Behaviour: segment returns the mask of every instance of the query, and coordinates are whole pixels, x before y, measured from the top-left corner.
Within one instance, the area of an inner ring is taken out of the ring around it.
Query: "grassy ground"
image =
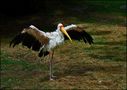
[[[119,89],[123,90],[126,89],[126,39],[127,33],[126,35],[125,16],[122,14],[104,14],[103,11],[100,15],[98,12],[94,12],[90,14],[90,18],[82,17],[83,19],[78,18],[73,16],[74,17],[66,17],[61,19],[65,22],[69,22],[68,19],[72,22],[78,22],[78,26],[79,25],[86,28],[85,30],[91,34],[93,36],[94,40],[94,44],[90,46],[88,44],[84,44],[81,40],[81,42],[77,42],[77,41],[72,44],[71,44],[67,41],[62,45],[55,50],[54,63],[54,73],[57,77],[57,79],[53,81],[49,81],[49,70],[48,65],[49,63],[48,58],[44,60],[40,63],[41,58],[37,57],[37,53],[30,50],[25,47],[23,47],[20,45],[15,48],[9,48],[9,42],[15,33],[8,34],[11,36],[3,35],[2,34],[1,45],[1,88],[20,89],[116,89],[114,90]],[[18,20],[20,21],[15,21],[16,23],[21,22],[19,23],[24,23],[23,20]],[[76,15],[80,17],[84,15]]]

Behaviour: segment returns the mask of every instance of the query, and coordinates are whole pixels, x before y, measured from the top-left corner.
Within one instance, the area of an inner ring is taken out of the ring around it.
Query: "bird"
[[[33,25],[31,25],[25,28],[10,41],[10,47],[13,47],[14,49],[15,46],[20,44],[20,42],[23,46],[27,46],[26,47],[35,51],[38,51],[38,56],[40,57],[44,57],[49,55],[50,58],[49,63],[50,61],[49,70],[49,78],[50,80],[54,80],[54,77],[52,69],[52,61],[54,53],[54,51],[55,47],[59,46],[64,43],[65,40],[69,40],[71,44],[73,41],[74,40],[79,40],[77,41],[83,40],[85,44],[86,43],[91,44],[93,43],[93,37],[82,28],[75,24],[71,24],[64,27],[65,26],[61,23],[58,23],[57,28],[55,31],[49,32],[45,32],[42,30],[41,30],[35,26]]]

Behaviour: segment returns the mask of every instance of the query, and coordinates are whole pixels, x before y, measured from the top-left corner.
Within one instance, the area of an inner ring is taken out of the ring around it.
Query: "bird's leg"
[[[53,56],[53,52],[50,52],[49,56],[50,55],[51,55],[50,58],[51,56],[50,61],[50,80],[53,80],[52,73],[53,73],[52,70],[52,62]]]
[[[51,55],[51,51],[49,54],[49,58],[51,60],[49,62],[50,66],[49,64],[50,68],[49,66],[50,72],[49,71],[50,79],[51,80],[53,80],[52,75],[52,58],[50,58],[51,57],[50,53]]]
[[[50,80],[53,80],[54,75],[53,77],[52,65],[53,61],[52,63],[54,52],[55,51],[49,53],[49,57],[52,57],[50,59]],[[51,55],[52,56],[50,56],[50,55]]]
[[[54,51],[53,49],[51,56],[52,54],[51,58],[52,60],[51,59],[51,64],[53,64],[53,59]],[[57,77],[53,75],[53,73],[51,75],[52,78]],[[53,70],[51,71],[53,72]]]

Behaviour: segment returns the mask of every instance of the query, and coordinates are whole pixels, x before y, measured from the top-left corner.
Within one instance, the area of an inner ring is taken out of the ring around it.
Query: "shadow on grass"
[[[96,46],[93,46],[89,48],[85,48],[84,50],[87,54],[88,55],[93,58],[96,59],[102,60],[115,61],[125,61],[126,59],[126,45],[125,41],[121,41],[117,42],[113,41],[115,42],[111,41],[113,42],[109,41],[111,42],[104,41],[106,42],[102,41],[99,41],[94,43]]]
[[[104,41],[106,42],[102,41],[98,41],[98,42],[93,43],[96,45],[98,45],[111,46],[124,45],[126,45],[126,42],[124,41],[114,42]]]
[[[111,33],[113,31],[95,31],[97,32],[91,31],[93,32],[89,32],[93,35],[107,35]]]
[[[122,67],[122,65],[114,66],[106,65],[104,66],[96,64],[97,65],[93,64],[95,65],[92,64],[88,65],[89,64],[84,65],[79,64],[75,65],[70,65],[66,68],[68,69],[63,70],[63,72],[59,73],[61,72],[57,72],[55,73],[58,77],[59,78],[67,76],[89,76],[93,75],[94,72],[106,72],[111,73],[109,72],[116,74],[120,73],[118,74],[125,72],[121,69]]]

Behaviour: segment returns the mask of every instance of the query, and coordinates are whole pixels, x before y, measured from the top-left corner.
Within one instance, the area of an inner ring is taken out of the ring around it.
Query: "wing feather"
[[[66,26],[65,28],[67,32],[70,36],[72,39],[80,41],[81,40],[82,40],[86,43],[92,44],[93,43],[93,39],[91,35],[88,33],[82,28],[77,26],[78,27],[74,26],[70,27],[72,26],[69,27],[71,28],[66,29]],[[68,39],[64,34],[65,40],[67,40]]]
[[[39,51],[41,47],[42,46],[48,44],[49,38],[48,40],[48,36],[47,38],[43,33],[45,32],[41,33],[43,31],[40,31],[36,28],[32,26],[32,27],[25,28],[22,32],[15,36],[10,43],[11,44],[9,45],[14,47],[19,44],[22,43],[22,45],[29,47],[27,48],[32,48],[32,50]]]

